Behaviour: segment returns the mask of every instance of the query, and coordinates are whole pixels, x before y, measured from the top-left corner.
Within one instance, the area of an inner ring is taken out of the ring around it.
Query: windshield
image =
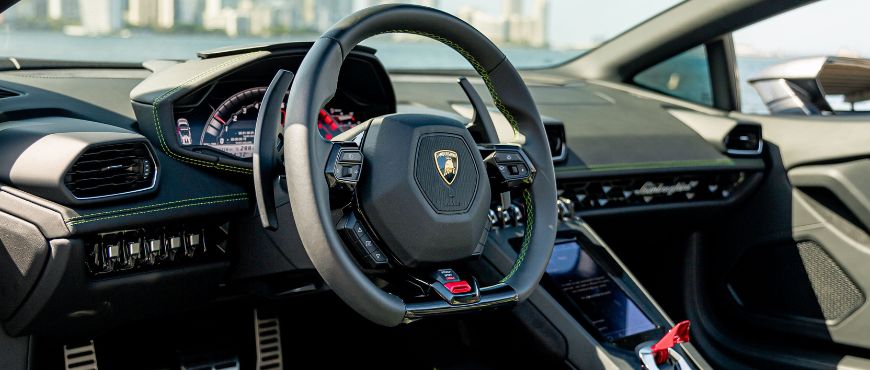
[[[196,52],[225,46],[312,40],[340,19],[356,10],[384,2],[373,0],[41,0],[23,0],[0,15],[0,54],[5,57],[78,61],[127,62],[139,63],[153,59],[193,59]],[[677,3],[677,0],[630,0],[608,1],[547,0],[417,0],[418,4],[436,7],[466,20],[497,43],[518,68],[546,67],[569,60]],[[384,35],[367,40],[364,44],[375,48],[386,67],[392,69],[466,69],[469,65],[459,56],[433,41],[410,35]]]

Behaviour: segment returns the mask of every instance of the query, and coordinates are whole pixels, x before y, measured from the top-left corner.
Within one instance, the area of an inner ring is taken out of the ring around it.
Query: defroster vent
[[[86,150],[76,161],[65,175],[64,184],[76,198],[81,199],[108,197],[143,191],[153,188],[155,183],[157,168],[152,154],[147,144],[143,142],[130,142],[115,144],[101,145]]]

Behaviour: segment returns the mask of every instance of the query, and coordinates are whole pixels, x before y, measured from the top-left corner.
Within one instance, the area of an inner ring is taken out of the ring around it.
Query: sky
[[[870,57],[870,0],[823,0],[750,26],[733,34],[739,54],[755,56],[781,56],[836,55]],[[633,26],[678,3],[678,0],[550,0],[549,38],[552,45],[559,48],[584,48],[613,37]],[[499,14],[502,2],[497,0],[440,0],[440,7],[454,14],[462,5],[469,5],[493,14]],[[531,7],[532,0],[524,0],[525,7]],[[693,0],[698,1],[715,1],[711,0]]]
[[[733,37],[738,48],[738,53],[743,55],[804,56],[837,55],[870,58],[870,23],[867,18],[870,13],[870,0],[824,0],[788,12],[761,22],[734,33]]]
[[[553,46],[563,48],[585,48],[613,37],[629,28],[678,3],[678,0],[549,0],[550,11],[549,30],[550,41]],[[465,4],[492,14],[500,14],[502,1],[496,0],[440,0],[439,8],[453,14]],[[528,12],[532,5],[533,0],[524,0],[524,5]]]

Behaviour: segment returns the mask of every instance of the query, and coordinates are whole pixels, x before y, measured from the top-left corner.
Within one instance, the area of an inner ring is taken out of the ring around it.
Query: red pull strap
[[[679,343],[689,342],[690,338],[689,332],[690,328],[690,322],[687,320],[677,324],[664,335],[664,337],[651,347],[651,348],[656,364],[662,364],[668,361],[668,350]]]

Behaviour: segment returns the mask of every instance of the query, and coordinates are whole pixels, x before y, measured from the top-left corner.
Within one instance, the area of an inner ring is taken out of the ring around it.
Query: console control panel
[[[119,274],[212,260],[225,256],[227,252],[227,226],[184,225],[179,227],[162,226],[146,228],[128,229],[96,234],[85,238],[86,258],[85,264],[89,272],[93,275]]]

